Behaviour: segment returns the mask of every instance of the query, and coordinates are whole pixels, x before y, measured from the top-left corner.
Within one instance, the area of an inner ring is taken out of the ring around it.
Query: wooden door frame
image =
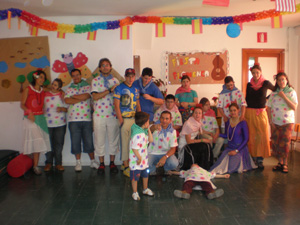
[[[245,96],[246,92],[246,89],[248,81],[248,72],[249,70],[248,65],[248,61],[249,57],[251,57],[255,58],[255,62],[258,62],[258,57],[276,57],[277,59],[277,71],[284,70],[284,55],[285,49],[242,49],[242,91],[244,94]]]

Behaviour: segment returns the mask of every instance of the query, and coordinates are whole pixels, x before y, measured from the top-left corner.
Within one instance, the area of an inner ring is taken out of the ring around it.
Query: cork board
[[[47,79],[51,81],[50,74],[50,63],[49,61],[50,57],[49,52],[48,37],[26,37],[22,38],[16,38],[0,39],[0,102],[21,101],[21,90],[26,87],[29,83],[27,78],[29,73],[38,69],[36,68],[42,68],[47,75]]]
[[[223,83],[224,78],[228,75],[228,51],[223,52],[215,52],[209,53],[205,52],[183,53],[167,53],[167,72],[169,84],[180,84],[182,75],[187,74],[191,79],[191,84],[210,84]]]

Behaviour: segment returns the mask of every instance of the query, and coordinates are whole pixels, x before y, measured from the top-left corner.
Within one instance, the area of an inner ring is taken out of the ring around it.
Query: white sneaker
[[[96,161],[92,160],[94,161],[91,161],[91,163],[90,167],[96,169],[100,168],[99,167],[99,165]]]
[[[135,201],[139,201],[140,200],[140,196],[139,196],[138,192],[136,192],[132,194],[132,197]]]
[[[151,189],[147,188],[148,189],[143,190],[143,194],[146,195],[150,196],[154,196],[154,194]]]
[[[33,170],[36,175],[41,175],[42,173],[41,169],[38,167],[33,167]]]
[[[78,161],[76,162],[75,171],[78,172],[82,171],[82,166],[80,161]]]

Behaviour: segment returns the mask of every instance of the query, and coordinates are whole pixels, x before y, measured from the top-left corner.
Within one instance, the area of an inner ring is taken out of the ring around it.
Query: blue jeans
[[[69,122],[69,128],[71,140],[71,153],[75,155],[80,154],[81,152],[81,142],[83,142],[83,152],[86,153],[90,153],[94,152],[93,137],[93,126],[92,121],[80,121],[78,122]]]
[[[62,152],[64,144],[65,135],[66,131],[66,125],[58,127],[48,127],[50,141],[51,147],[51,151],[46,153],[46,164],[50,164],[53,165],[53,157],[55,160],[55,165],[62,165]]]
[[[150,173],[156,171],[156,165],[159,161],[165,154],[160,155],[156,155],[150,154],[148,156],[148,161],[149,165]],[[178,165],[178,160],[175,155],[173,155],[168,158],[167,158],[166,162],[164,166],[164,170],[167,171],[176,169],[176,168]]]

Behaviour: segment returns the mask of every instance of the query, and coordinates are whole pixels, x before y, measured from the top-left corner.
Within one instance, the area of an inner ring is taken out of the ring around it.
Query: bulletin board
[[[229,67],[228,50],[223,52],[204,52],[182,53],[167,53],[167,73],[169,84],[181,84],[181,77],[185,74],[189,76],[191,80],[191,84],[210,84],[223,83],[226,76],[227,76]]]
[[[35,71],[39,68],[43,69],[47,75],[47,79],[51,81],[50,74],[50,63],[49,61],[50,57],[49,50],[48,37],[47,36],[43,37],[34,37],[14,38],[0,39],[0,102],[21,101],[21,91],[29,84],[28,80],[33,76],[31,72]]]

